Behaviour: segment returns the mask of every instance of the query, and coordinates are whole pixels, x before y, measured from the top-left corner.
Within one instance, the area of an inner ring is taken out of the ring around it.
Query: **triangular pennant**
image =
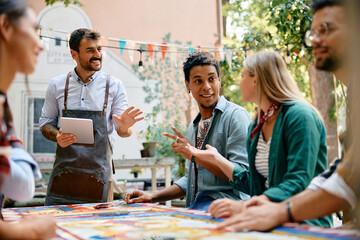
[[[167,43],[162,43],[162,45],[160,47],[162,55],[162,59],[164,60],[167,48],[168,48]]]
[[[247,58],[248,57],[251,56],[253,54],[253,50],[249,49],[248,50],[247,49],[245,53],[247,54],[245,54]]]
[[[71,35],[69,34],[71,33],[67,34],[67,40],[66,44],[67,42],[67,47],[69,48],[69,52],[70,50],[69,42]]]
[[[228,62],[229,68],[230,69],[232,69],[232,58],[233,54],[232,50],[226,50],[225,54],[227,62]]]
[[[196,52],[196,49],[194,47],[190,47],[189,49],[189,53],[192,54]]]
[[[201,46],[199,44],[196,48],[196,52],[201,52]]]
[[[124,49],[126,45],[126,39],[121,39],[123,40],[119,40],[120,52],[121,56],[123,53]]]
[[[46,50],[48,51],[50,48],[50,38],[44,37],[42,37],[43,44]]]
[[[136,43],[132,41],[128,41],[127,44],[128,47],[126,47],[130,50],[128,52],[131,63],[133,63],[133,55],[135,50],[134,48]]]
[[[221,60],[219,48],[221,47],[221,45],[217,43],[215,49],[215,57],[217,60]]]
[[[147,44],[147,48],[148,52],[151,62],[153,62],[154,54],[154,44]]]
[[[202,52],[209,52],[209,49],[208,48],[204,48],[203,47]]]
[[[223,48],[222,46],[217,49],[219,49],[219,53],[221,61],[223,61],[225,58],[224,46]]]
[[[105,37],[102,37],[100,40],[101,45],[102,49],[102,52],[105,52],[108,45],[108,43],[109,39]]]
[[[177,66],[177,46],[170,46],[169,48],[170,56],[170,60],[175,64],[173,65]]]

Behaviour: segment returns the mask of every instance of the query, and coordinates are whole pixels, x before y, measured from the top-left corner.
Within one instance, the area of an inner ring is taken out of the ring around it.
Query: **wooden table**
[[[156,168],[165,168],[165,188],[170,187],[171,183],[171,165],[175,165],[176,161],[174,157],[150,157],[148,158],[124,159],[114,159],[114,165],[115,169],[144,168],[151,168],[152,174],[152,191],[156,191]],[[38,162],[40,169],[42,173],[51,172],[53,168],[54,160],[50,161]],[[171,205],[171,201],[167,201],[165,205]]]

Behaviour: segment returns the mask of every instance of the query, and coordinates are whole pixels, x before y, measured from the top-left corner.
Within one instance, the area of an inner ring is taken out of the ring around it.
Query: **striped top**
[[[268,163],[270,146],[271,140],[271,136],[267,143],[264,139],[264,137],[262,131],[260,131],[257,147],[256,146],[257,152],[255,158],[255,166],[257,171],[265,178],[266,178],[265,186],[268,190],[269,186],[268,178],[269,174],[269,165]]]

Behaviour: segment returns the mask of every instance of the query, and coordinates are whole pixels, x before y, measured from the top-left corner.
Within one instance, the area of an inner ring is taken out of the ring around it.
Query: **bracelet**
[[[191,162],[195,163],[195,155],[192,155]]]
[[[290,222],[295,222],[295,221],[292,215],[291,211],[292,203],[289,201],[287,201],[286,206],[287,213],[288,219]]]
[[[6,140],[9,142],[19,142],[22,146],[23,144],[23,143],[21,139],[19,138],[14,134],[9,134],[6,136]]]

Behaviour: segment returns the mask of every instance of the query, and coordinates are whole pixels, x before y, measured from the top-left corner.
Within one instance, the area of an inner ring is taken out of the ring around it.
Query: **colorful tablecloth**
[[[122,201],[116,201],[104,206],[99,204],[83,204],[58,206],[18,208],[4,209],[3,213],[5,221],[16,221],[20,219],[25,215],[37,215],[52,214],[56,216],[58,225],[57,234],[59,239],[228,239],[245,239],[249,240],[258,239],[274,239],[278,240],[307,239],[358,239],[359,235],[355,231],[312,227],[305,225],[295,225],[277,228],[269,233],[253,232],[242,232],[234,233],[215,231],[216,224],[224,220],[212,218],[207,212],[182,208],[172,207],[156,204],[126,204]],[[99,205],[106,208],[98,208]]]

